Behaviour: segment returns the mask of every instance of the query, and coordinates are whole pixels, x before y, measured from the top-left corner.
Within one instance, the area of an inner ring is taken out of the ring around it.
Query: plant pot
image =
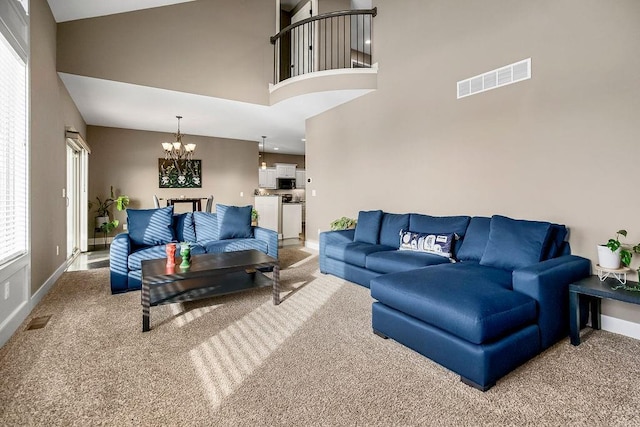
[[[597,245],[598,252],[598,256],[599,266],[603,268],[612,269],[619,269],[621,266],[620,248],[613,252],[605,245]]]
[[[103,216],[99,217],[96,217],[95,220],[95,227],[96,229],[100,229],[102,225],[107,223],[110,222],[109,216]]]

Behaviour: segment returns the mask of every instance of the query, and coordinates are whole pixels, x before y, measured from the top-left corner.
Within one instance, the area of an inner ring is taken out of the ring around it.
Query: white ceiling
[[[187,2],[192,0],[48,0],[49,5],[55,18],[56,22],[60,22],[114,14],[143,9],[158,7]]]
[[[304,154],[305,119],[370,92],[370,90],[343,90],[308,94],[285,100],[272,106],[266,106],[137,85],[63,73],[58,73],[87,124],[110,127],[175,133],[177,126],[176,115],[182,115],[181,132],[187,135],[211,136],[260,142],[262,134],[266,136],[265,151],[292,154]]]
[[[85,121],[89,125],[175,133],[177,126],[176,115],[182,115],[181,132],[187,135],[196,135],[255,141],[260,142],[262,135],[267,135],[264,151],[291,154],[304,154],[305,120],[322,112],[367,93],[370,90],[355,90],[324,92],[306,95],[283,101],[273,106],[258,105],[199,95],[62,73],[58,73]],[[57,22],[86,18],[168,5],[192,0],[47,0]]]

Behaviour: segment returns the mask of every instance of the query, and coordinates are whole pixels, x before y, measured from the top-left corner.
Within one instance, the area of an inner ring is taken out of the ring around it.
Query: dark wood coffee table
[[[280,302],[279,277],[279,265],[277,260],[258,250],[241,251],[211,254],[195,255],[191,257],[191,265],[187,270],[179,267],[181,261],[179,257],[175,266],[169,269],[166,265],[166,258],[142,261],[142,290],[141,294],[142,312],[142,332],[150,331],[150,307],[177,302],[191,301],[250,290],[269,286],[273,287],[273,304],[277,306]],[[273,279],[269,278],[260,271],[273,270]]]

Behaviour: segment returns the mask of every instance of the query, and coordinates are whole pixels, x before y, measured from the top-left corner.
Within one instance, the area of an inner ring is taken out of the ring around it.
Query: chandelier
[[[178,129],[176,134],[174,134],[176,138],[175,142],[163,142],[162,146],[165,152],[165,159],[179,160],[184,159],[191,159],[194,151],[197,145],[192,143],[188,144],[182,144],[182,136],[183,136],[180,132],[180,119],[182,119],[182,116],[175,116],[178,120]]]

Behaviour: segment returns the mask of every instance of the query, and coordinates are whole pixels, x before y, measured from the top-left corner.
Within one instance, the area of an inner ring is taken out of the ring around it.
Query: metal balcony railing
[[[373,63],[373,44],[372,33],[373,19],[377,14],[377,8],[362,10],[356,10],[333,12],[315,16],[302,20],[288,26],[269,39],[274,46],[274,85],[289,78],[317,71],[350,68],[370,68]]]

